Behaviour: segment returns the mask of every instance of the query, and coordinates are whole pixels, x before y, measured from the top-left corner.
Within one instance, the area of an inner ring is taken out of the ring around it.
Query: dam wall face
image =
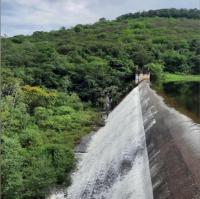
[[[146,139],[149,161],[151,177],[153,188],[154,199],[200,199],[200,126],[187,117],[181,114],[174,109],[167,106],[161,97],[157,95],[155,91],[151,89],[147,83],[143,82],[139,85],[140,98],[144,123],[144,127],[146,135]]]
[[[156,94],[149,86],[147,82],[143,81],[125,97],[122,101],[109,115],[104,126],[92,136],[84,153],[77,154],[79,159],[77,169],[72,175],[72,184],[65,192],[55,193],[48,198],[52,199],[154,199],[200,199],[200,126],[194,123],[187,117],[181,114],[172,108],[166,106],[161,97]]]

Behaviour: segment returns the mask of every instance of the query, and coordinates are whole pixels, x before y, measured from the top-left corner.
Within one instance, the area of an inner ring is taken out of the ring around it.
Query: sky
[[[25,34],[23,35],[31,34],[35,31],[48,31],[58,29],[63,26],[69,28],[77,24],[90,24],[95,22],[100,18],[104,17],[107,19],[114,19],[119,16],[123,14],[140,11],[144,11],[152,9],[169,8],[200,8],[200,0],[1,0],[1,35],[14,36],[12,35]]]

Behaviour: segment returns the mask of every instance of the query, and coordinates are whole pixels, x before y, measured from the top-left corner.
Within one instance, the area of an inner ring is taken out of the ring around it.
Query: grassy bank
[[[193,75],[177,74],[165,73],[164,76],[164,82],[168,82],[183,81],[200,81],[200,75]]]

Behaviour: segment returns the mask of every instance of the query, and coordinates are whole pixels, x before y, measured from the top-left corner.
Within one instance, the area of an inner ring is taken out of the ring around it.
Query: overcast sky
[[[63,26],[68,28],[77,24],[81,24],[92,23],[98,20],[99,18],[104,17],[108,19],[113,19],[123,14],[139,11],[147,10],[151,9],[168,8],[199,8],[200,4],[200,0],[2,0],[2,4],[1,33],[10,36],[20,34],[31,34],[32,32],[40,30],[47,31],[55,29],[58,29]]]

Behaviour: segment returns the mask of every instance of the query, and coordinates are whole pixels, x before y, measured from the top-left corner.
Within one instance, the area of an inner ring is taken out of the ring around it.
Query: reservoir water
[[[191,119],[192,118],[195,122],[200,123],[200,82],[170,82],[168,83],[163,83],[160,88],[160,89],[162,93],[160,94],[164,94],[165,102],[169,105],[173,107],[184,114],[188,115]]]

